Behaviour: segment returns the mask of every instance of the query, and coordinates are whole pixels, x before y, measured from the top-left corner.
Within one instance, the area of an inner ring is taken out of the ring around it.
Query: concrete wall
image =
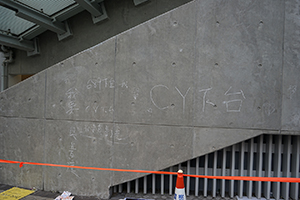
[[[3,159],[99,167],[158,170],[222,148],[264,133],[271,134],[300,134],[299,109],[299,40],[299,1],[268,0],[264,1],[244,1],[196,0],[128,30],[56,64],[19,84],[8,89],[0,94],[0,154]],[[142,176],[141,174],[57,168],[52,167],[26,166],[20,169],[19,166],[0,164],[0,183],[62,191],[67,190],[80,195],[96,195],[106,199],[109,195],[109,186]]]

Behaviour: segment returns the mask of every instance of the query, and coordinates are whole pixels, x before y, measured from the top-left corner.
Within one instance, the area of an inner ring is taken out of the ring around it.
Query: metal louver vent
[[[180,167],[187,174],[222,176],[247,176],[270,177],[300,177],[300,136],[282,135],[262,135],[206,155],[195,158],[171,167],[162,171],[169,171],[176,172]],[[199,195],[215,197],[240,197],[247,196],[249,199],[253,197],[271,199],[299,199],[300,183],[280,183],[226,180],[206,179],[202,179],[190,177],[185,177],[185,187],[187,196],[199,196]],[[151,174],[113,187],[113,193],[119,193],[123,192],[127,193],[156,194],[166,194],[173,195],[175,187],[176,176],[172,175],[159,175]]]

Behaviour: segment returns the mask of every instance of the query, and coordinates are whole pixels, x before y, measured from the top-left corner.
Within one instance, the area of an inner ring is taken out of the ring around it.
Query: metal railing
[[[270,177],[300,177],[300,136],[282,135],[262,135],[231,146],[187,161],[161,171],[169,171],[176,172],[179,168],[183,170],[185,174],[207,175],[220,176],[247,176]],[[198,196],[200,195],[207,196],[233,197],[237,196],[241,197],[245,196],[250,199],[251,197],[271,199],[299,199],[300,183],[291,183],[242,181],[228,180],[204,179],[189,177],[185,177],[185,187],[187,196],[191,195]],[[113,192],[118,193],[124,192],[128,193],[161,194],[167,194],[172,195],[175,189],[176,175],[159,175],[152,174],[118,185],[114,187]]]

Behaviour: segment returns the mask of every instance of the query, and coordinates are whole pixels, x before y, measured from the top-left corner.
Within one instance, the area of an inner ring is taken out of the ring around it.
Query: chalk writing
[[[226,101],[222,102],[226,105],[226,111],[229,112],[239,112],[241,111],[242,103],[243,101],[240,99],[235,99],[233,100]]]
[[[69,168],[69,169],[73,175],[74,173],[74,175],[79,178],[81,177],[77,174],[75,169],[73,168]],[[73,161],[69,162],[66,163],[71,166],[75,166],[75,162]]]
[[[296,93],[297,87],[297,85],[290,85],[288,89],[288,98],[291,99],[292,99],[292,96]]]
[[[119,85],[123,88],[125,88],[123,87],[128,88],[128,82],[127,81],[124,81]]]
[[[268,103],[264,103],[263,106],[265,114],[269,116],[273,113],[275,112],[275,104]]]
[[[110,106],[108,110],[112,115],[114,111],[113,106]]]
[[[300,125],[300,110],[299,109],[295,111],[294,111],[291,117],[291,124],[297,127],[299,127]]]
[[[205,110],[205,107],[206,103],[210,102],[208,103],[210,104],[212,103],[208,100],[206,100],[206,98],[207,92],[211,90],[213,88],[208,88],[206,89],[202,89],[198,91],[200,92],[204,92],[202,100],[202,112],[206,111]]]
[[[228,92],[232,89],[231,85],[230,88],[226,91],[224,95],[227,96],[235,96],[240,95],[244,98],[239,97],[241,98],[226,101],[222,101],[224,102],[222,103],[226,105],[226,111],[229,112],[240,112],[241,110],[243,99],[247,99],[246,98],[243,91],[241,90],[237,92],[230,92],[232,93]]]
[[[71,142],[71,146],[69,150],[70,156],[72,158],[74,158],[75,157],[74,152],[75,150],[76,152],[75,143],[76,142]]]
[[[226,112],[240,112],[242,107],[243,100],[246,99],[244,92],[242,91],[244,90],[232,91],[231,92],[232,88],[231,85],[229,88],[224,94],[228,100],[222,102],[226,105],[225,106]],[[158,105],[157,101],[161,95],[167,93],[162,90],[158,90],[158,94],[156,94],[156,98],[154,98],[154,93],[156,89],[161,88],[167,91],[171,90],[165,85],[156,85],[150,89],[150,99],[153,105],[160,110],[165,110],[169,108],[174,108],[175,104],[172,103],[170,107],[166,101],[163,105],[165,106]],[[206,109],[207,104],[215,108],[217,108],[215,101],[209,99],[208,94],[214,89],[211,87],[204,89],[197,90],[204,96],[201,96],[202,100],[202,112],[205,112],[205,107]],[[185,113],[186,103],[186,99],[189,93],[190,89],[190,87],[187,89],[185,93],[184,93],[177,88],[179,87],[175,87],[175,89],[182,98],[183,103],[182,104],[183,115]],[[152,113],[152,109],[148,109],[147,112]]]
[[[134,100],[137,100],[137,98],[139,95],[139,88],[134,88],[133,91],[133,96]]]
[[[190,89],[190,86],[188,89],[185,94],[186,95],[182,95],[182,94],[178,88],[176,86],[175,88],[181,96],[183,99],[183,114],[185,111],[185,100],[188,93]]]
[[[114,111],[113,106],[109,106],[111,107],[101,107],[102,112],[107,113],[113,114]]]
[[[76,99],[77,95],[80,94],[78,90],[76,89],[78,88],[70,88],[66,93],[68,99]]]
[[[107,126],[109,125],[105,125],[103,131],[99,133],[102,134],[102,138],[103,136],[107,144],[112,145],[113,141],[113,127]]]
[[[93,123],[91,124],[85,124],[84,128],[84,132],[91,133],[95,133],[97,129],[97,126]]]
[[[96,80],[91,79],[93,80],[88,80],[86,88],[87,86],[87,89],[96,88],[97,88],[97,85],[100,81],[99,87],[100,89],[101,87],[101,78],[99,82],[99,80],[96,79]]]
[[[114,85],[115,82],[113,78],[102,78],[98,77],[98,78],[91,79],[87,81],[87,85],[86,88],[90,90],[91,89],[96,89],[101,90],[101,89],[104,85],[104,88],[112,88],[116,87]]]
[[[112,138],[114,135],[114,127],[115,129],[115,134],[119,136],[121,131],[118,125],[113,126],[95,123],[86,123],[86,124],[79,126],[78,126],[71,128],[72,134],[69,135],[73,137],[73,138],[76,137],[76,141],[77,140],[79,136],[91,139],[95,141],[98,140],[104,141],[109,145],[111,145],[113,140]],[[73,132],[77,132],[75,133],[73,133]]]
[[[69,115],[73,114],[75,112],[73,111],[77,111],[79,110],[79,106],[78,108],[76,101],[77,95],[79,95],[79,90],[78,92],[77,88],[72,88],[70,89],[65,93],[68,99],[67,104],[67,108],[69,109],[65,112]]]
[[[76,144],[75,141],[76,139],[77,141],[76,133],[76,129],[75,127],[71,127],[69,131],[69,137],[70,137],[75,140],[71,141],[69,151],[68,149],[69,154],[69,158],[68,165],[73,166],[75,166],[75,161],[74,161],[76,148]],[[69,168],[70,172],[75,175],[75,176],[79,178],[79,175],[77,174],[75,169],[73,168]]]
[[[102,98],[101,93],[105,91],[105,89],[114,89],[116,85],[114,78],[106,77],[98,77],[94,78],[89,78],[83,85],[75,84],[79,86],[69,88],[65,94],[65,98],[60,98],[60,104],[63,109],[67,115],[87,113],[92,113],[94,118],[99,112],[101,112],[110,114],[114,114],[114,110],[113,106],[107,105],[109,106],[101,106],[103,101],[107,99],[103,99]],[[124,80],[117,85],[117,86],[121,88],[127,89],[129,88],[128,81]],[[133,88],[132,93],[133,91],[133,99],[137,100],[140,90],[139,88]],[[67,78],[62,80],[66,83],[70,83],[75,82]],[[55,109],[57,108],[56,104],[52,104],[52,108]],[[93,100],[87,103],[86,99],[92,99]],[[2,110],[2,106],[0,104],[0,111]],[[106,94],[102,97],[106,98]],[[62,99],[68,99],[65,101]],[[82,110],[84,112],[78,112]],[[89,98],[84,97],[89,96]]]
[[[76,131],[75,127],[71,127],[69,132],[69,136],[72,137],[73,137],[73,139],[77,140],[76,135]]]
[[[170,89],[167,86],[163,85],[155,85],[155,86],[151,88],[150,93],[150,99],[154,106],[161,110],[164,110],[169,108],[169,105],[167,105],[163,107],[158,106],[156,102],[154,100],[153,95],[153,91],[157,88],[164,88],[168,90]],[[182,105],[183,109],[183,114],[185,111],[186,97],[190,89],[190,86],[187,90],[184,95],[181,92],[176,86],[175,89],[179,94],[182,97],[183,101]],[[150,113],[153,111],[148,109],[148,113],[149,111]],[[174,105],[172,104],[173,106],[171,107],[174,107]]]
[[[206,99],[206,103],[212,105],[214,107],[216,107],[216,104],[215,104],[208,99],[207,101]]]
[[[246,98],[242,90],[241,90],[238,92],[229,93],[229,92],[232,88],[232,86],[230,86],[230,88],[226,91],[224,95],[228,95],[226,96],[233,95],[242,95],[245,100]]]
[[[75,166],[76,162],[76,153],[78,150],[76,146],[83,138],[87,138],[93,140],[91,141],[95,142],[98,140],[102,141],[108,145],[112,145],[113,143],[113,136],[115,136],[115,140],[114,143],[121,143],[125,138],[122,136],[120,127],[117,125],[112,126],[108,124],[92,123],[85,123],[79,125],[71,126],[69,130],[69,138],[71,139],[68,148],[67,146],[68,155],[68,159],[67,164],[71,166]],[[67,170],[74,175],[79,178],[80,178],[75,168],[68,168]]]
[[[161,88],[166,88],[168,91],[169,89],[167,86],[163,85],[155,85],[150,91],[150,97],[151,101],[154,105],[156,107],[161,110],[164,110],[168,108],[170,106],[159,107],[155,102],[153,98],[153,90],[156,88],[163,87]]]
[[[95,113],[97,112],[100,105],[101,104],[99,104],[95,102],[93,103],[92,104],[87,106],[85,110],[87,112],[91,111]]]
[[[119,143],[126,138],[122,138],[120,127],[117,125],[115,127],[115,139],[117,139],[113,142],[117,144]]]

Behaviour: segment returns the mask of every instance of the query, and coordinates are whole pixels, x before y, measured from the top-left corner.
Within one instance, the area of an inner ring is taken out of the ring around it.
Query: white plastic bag
[[[70,196],[71,194],[71,193],[67,191],[65,191],[62,193],[63,194],[55,198],[55,200],[71,200],[75,197],[74,196]]]

